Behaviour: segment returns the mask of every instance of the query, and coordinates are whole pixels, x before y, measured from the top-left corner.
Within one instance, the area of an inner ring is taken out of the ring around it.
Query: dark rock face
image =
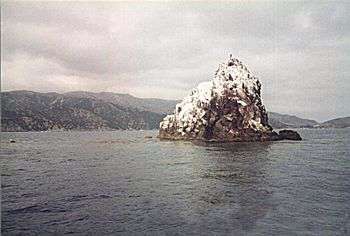
[[[186,140],[204,140],[230,142],[235,141],[271,141],[280,140],[281,138],[271,127],[268,123],[268,118],[266,110],[261,100],[261,82],[238,60],[230,57],[229,62],[221,64],[216,72],[214,79],[208,82],[200,83],[197,88],[193,89],[188,97],[185,97],[182,102],[175,106],[174,114],[166,116],[160,124],[159,137],[163,139]]]
[[[282,141],[282,139],[291,140],[302,140],[301,136],[295,131],[291,130],[283,130],[279,131],[279,136]]]

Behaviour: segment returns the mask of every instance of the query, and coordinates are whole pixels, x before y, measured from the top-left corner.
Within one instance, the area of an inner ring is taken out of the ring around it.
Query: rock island
[[[165,117],[161,122],[158,137],[162,139],[185,140],[197,140],[227,142],[242,141],[272,141],[284,139],[301,140],[300,136],[297,132],[289,130],[276,133],[268,123],[268,116],[265,107],[262,103],[261,94],[261,83],[257,77],[255,77],[243,63],[231,55],[228,61],[219,65],[214,77],[211,81],[201,83],[191,91],[190,95],[184,98],[183,101],[176,105],[174,113]]]

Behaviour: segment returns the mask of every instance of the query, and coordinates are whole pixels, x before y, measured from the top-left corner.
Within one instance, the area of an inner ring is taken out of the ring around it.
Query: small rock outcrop
[[[302,140],[301,136],[295,131],[291,130],[283,130],[279,131],[279,133],[280,139],[293,140]]]
[[[162,139],[187,140],[193,140],[224,141],[228,142],[233,141],[267,141],[280,140],[281,136],[272,130],[271,126],[268,123],[268,118],[266,110],[261,99],[261,84],[258,78],[256,78],[240,60],[230,57],[228,61],[219,65],[214,77],[211,81],[201,83],[191,91],[190,95],[186,97],[175,107],[174,114],[166,116],[160,124],[159,135],[158,137]]]

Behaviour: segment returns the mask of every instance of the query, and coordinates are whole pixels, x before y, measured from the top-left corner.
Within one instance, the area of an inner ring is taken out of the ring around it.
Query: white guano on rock
[[[277,135],[268,124],[267,114],[261,100],[261,83],[248,69],[240,60],[230,57],[227,62],[220,64],[213,79],[207,82],[202,82],[190,92],[189,96],[185,97],[182,102],[176,105],[173,115],[166,116],[160,124],[159,137],[171,139],[197,139],[208,140],[231,141],[256,141],[273,140],[277,139]]]

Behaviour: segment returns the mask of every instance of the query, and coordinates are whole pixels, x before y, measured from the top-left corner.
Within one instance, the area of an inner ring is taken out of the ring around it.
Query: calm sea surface
[[[350,129],[329,129],[325,130],[298,130],[304,139],[300,142],[288,141],[265,143],[206,144],[202,143],[160,141],[156,138],[148,139],[146,135],[156,136],[156,131],[67,132],[25,133],[1,133],[1,186],[2,190],[1,203],[1,230],[3,235],[48,235],[57,234],[100,235],[114,234],[159,235],[310,235],[350,235]],[[9,139],[14,139],[17,143],[9,143]]]

